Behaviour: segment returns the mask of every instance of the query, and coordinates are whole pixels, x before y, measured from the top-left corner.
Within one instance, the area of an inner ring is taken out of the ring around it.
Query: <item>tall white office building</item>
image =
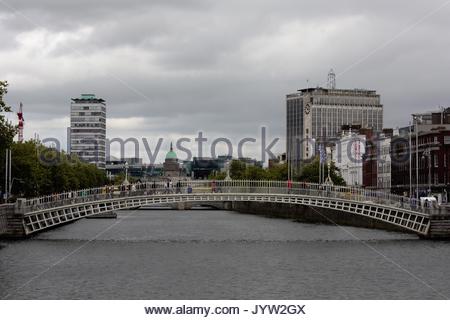
[[[340,137],[342,125],[346,125],[372,129],[376,132],[381,132],[383,125],[383,107],[380,103],[380,95],[372,90],[356,89],[350,90],[318,87],[302,89],[286,96],[287,120],[286,146],[289,171],[291,177],[298,173],[304,160],[314,157],[318,143],[328,143],[332,140]]]
[[[76,156],[81,160],[85,162],[94,164],[99,168],[104,169],[106,162],[106,105],[104,100],[95,96],[94,94],[81,94],[81,98],[72,98],[71,109],[71,115],[70,130],[68,130],[68,147],[72,156]]]

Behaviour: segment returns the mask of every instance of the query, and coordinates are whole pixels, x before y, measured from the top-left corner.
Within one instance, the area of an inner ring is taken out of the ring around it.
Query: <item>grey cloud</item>
[[[8,76],[17,81],[11,83],[8,101],[13,105],[23,100],[30,119],[67,117],[71,98],[85,92],[92,92],[108,101],[108,117],[118,118],[137,117],[147,119],[142,127],[129,129],[129,136],[173,132],[192,135],[199,129],[225,135],[246,135],[254,132],[262,125],[266,125],[277,135],[284,135],[285,95],[307,85],[325,84],[327,70],[333,66],[339,75],[338,87],[361,87],[377,89],[385,106],[385,126],[405,125],[409,121],[408,114],[425,108],[432,109],[439,105],[450,105],[447,85],[450,81],[450,75],[447,71],[450,65],[448,32],[450,5],[405,33],[401,33],[443,2],[438,0],[425,2],[397,1],[300,1],[296,0],[280,1],[204,1],[200,0],[156,1],[50,1],[14,0],[11,4],[31,21],[18,14],[13,15],[7,7],[0,5],[0,39],[2,43],[0,61],[1,79]],[[74,32],[85,27],[93,31],[84,37],[66,42],[44,54],[40,52],[18,55],[22,49],[16,39],[17,35],[40,28],[51,33]],[[339,73],[374,50],[376,52],[344,74]],[[39,85],[34,84],[24,75],[39,81]],[[391,39],[395,39],[386,46],[379,47]]]

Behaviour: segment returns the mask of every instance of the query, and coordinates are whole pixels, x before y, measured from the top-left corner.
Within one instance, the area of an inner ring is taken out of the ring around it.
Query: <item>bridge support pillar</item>
[[[224,210],[233,210],[233,202],[231,201],[225,201],[223,204]]]
[[[427,238],[432,239],[441,240],[439,239],[446,240],[450,239],[450,214],[440,214],[438,215],[432,215],[430,218],[430,227],[428,233]]]
[[[176,204],[176,209],[179,210],[190,210],[192,207],[191,203],[184,202],[180,202]]]
[[[24,222],[24,211],[23,204],[26,199],[20,199],[13,205],[7,206],[3,208],[2,213],[6,218],[6,229],[0,236],[3,238],[23,238],[27,236],[27,234]]]

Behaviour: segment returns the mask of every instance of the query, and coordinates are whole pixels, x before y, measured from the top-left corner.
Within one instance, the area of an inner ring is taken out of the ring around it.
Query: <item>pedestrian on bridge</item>
[[[287,181],[288,194],[292,193],[291,192],[292,186],[292,182],[289,178]]]

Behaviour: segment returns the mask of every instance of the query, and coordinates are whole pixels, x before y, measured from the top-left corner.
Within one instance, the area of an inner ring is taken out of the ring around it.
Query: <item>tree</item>
[[[236,160],[232,160],[230,166],[230,177],[237,180],[240,179],[245,179],[245,173],[247,168],[246,164],[242,161]]]
[[[260,167],[256,166],[248,166],[245,171],[244,175],[244,179],[251,180],[266,180],[266,170]]]
[[[0,148],[4,149],[9,148],[13,141],[13,139],[17,132],[17,127],[12,125],[13,124],[8,123],[5,117],[2,113],[7,112],[11,112],[11,107],[7,105],[4,100],[4,96],[8,93],[7,92],[8,83],[5,81],[0,81]]]
[[[17,127],[8,122],[3,113],[6,112],[11,112],[11,108],[5,103],[4,98],[8,91],[7,90],[8,85],[7,81],[0,81],[0,187],[4,186],[6,176],[4,175],[5,169],[5,163],[6,149],[10,148],[13,142],[14,137],[17,132]]]
[[[121,172],[114,176],[113,183],[115,185],[122,185],[125,179],[125,173],[123,172]],[[130,174],[129,173],[127,178],[130,183],[134,183],[139,182],[137,181],[139,180],[134,177],[130,176]]]
[[[225,180],[226,176],[227,176],[226,172],[217,172],[215,171],[209,175],[208,178],[210,180]]]
[[[12,172],[15,179],[12,192],[15,196],[29,197],[43,195],[87,188],[99,187],[104,185],[108,182],[104,171],[99,169],[94,165],[81,162],[79,159],[70,157],[63,152],[43,146],[39,142],[32,140],[21,143],[14,143],[12,146]]]
[[[286,181],[288,178],[288,168],[287,164],[279,164],[267,169],[266,175],[266,179],[269,180],[282,181]]]
[[[249,166],[244,162],[240,160],[232,160],[230,167],[230,178],[238,180],[238,179],[259,180],[273,180],[283,181],[287,180],[287,164],[280,164],[270,168],[264,168],[257,166]],[[220,173],[213,172],[209,177],[209,179],[214,180],[224,180],[227,176],[225,172],[218,172]]]
[[[28,141],[23,143],[16,143],[12,145],[12,175],[15,179],[11,193],[22,196],[35,196],[39,194],[44,190],[48,190],[47,193],[51,193],[52,184],[50,180],[50,175],[47,169],[40,164],[37,154],[38,154],[35,141]]]
[[[304,182],[319,183],[319,171],[320,161],[318,157],[309,164],[305,165],[302,169],[300,174],[295,180],[303,181]],[[339,170],[332,161],[330,168],[330,176],[332,180],[335,185],[346,185],[345,181],[342,177]],[[328,174],[328,167],[329,166],[325,165],[325,176],[329,175]]]

